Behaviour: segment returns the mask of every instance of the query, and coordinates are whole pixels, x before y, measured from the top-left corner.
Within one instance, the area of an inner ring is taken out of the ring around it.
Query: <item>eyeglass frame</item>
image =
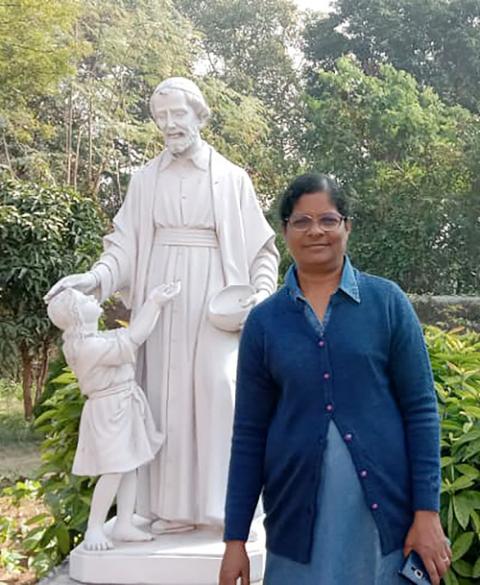
[[[339,229],[342,223],[350,219],[351,217],[339,214],[336,216],[338,220],[338,224],[334,228],[330,229],[326,229],[319,224],[319,218],[324,217],[329,213],[325,213],[319,215],[313,216],[309,214],[303,214],[299,217],[307,217],[312,220],[312,224],[304,229],[294,228],[290,221],[292,215],[289,216],[284,220],[286,224],[289,224],[294,231],[301,232],[307,232],[312,227],[314,223],[319,226],[322,231],[329,232],[333,232]]]

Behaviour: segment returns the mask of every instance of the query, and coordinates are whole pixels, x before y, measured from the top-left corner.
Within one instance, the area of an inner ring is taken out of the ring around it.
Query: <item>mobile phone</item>
[[[431,584],[430,578],[421,558],[415,551],[412,551],[405,560],[403,567],[399,573],[404,578],[411,583],[419,585],[424,585]]]

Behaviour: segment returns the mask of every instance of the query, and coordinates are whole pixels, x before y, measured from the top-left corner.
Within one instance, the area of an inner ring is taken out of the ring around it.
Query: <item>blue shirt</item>
[[[383,555],[402,547],[415,510],[439,510],[440,478],[440,433],[437,403],[430,364],[420,324],[407,297],[395,283],[356,270],[346,257],[339,288],[331,297],[323,327],[299,288],[294,265],[289,269],[284,287],[250,312],[241,339],[238,364],[235,414],[226,505],[225,540],[246,540],[256,505],[262,488],[268,550],[300,562],[309,562],[316,512],[316,499],[329,420],[333,418],[349,450],[367,502],[379,530]]]

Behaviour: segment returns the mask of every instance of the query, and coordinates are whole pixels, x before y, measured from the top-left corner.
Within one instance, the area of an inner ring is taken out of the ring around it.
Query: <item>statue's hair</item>
[[[192,108],[200,120],[202,128],[206,124],[210,118],[211,112],[201,91],[197,85],[192,81],[186,78],[180,77],[172,77],[161,82],[155,89],[150,99],[150,113],[155,122],[155,103],[159,96],[168,94],[173,91],[179,91],[184,93],[187,102]]]
[[[82,295],[84,294],[72,288],[67,288],[54,296],[47,306],[47,312],[50,319],[54,325],[63,331],[63,351],[68,364],[72,367],[75,361],[75,345],[85,337],[85,333],[84,322],[79,309],[78,302]]]

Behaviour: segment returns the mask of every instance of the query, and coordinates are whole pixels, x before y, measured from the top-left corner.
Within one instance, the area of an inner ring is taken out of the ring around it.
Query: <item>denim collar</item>
[[[354,269],[348,256],[345,256],[340,284],[337,290],[340,290],[354,300],[355,302],[360,303],[360,295],[357,277]],[[296,299],[305,300],[304,294],[300,288],[298,282],[296,265],[292,264],[288,270],[285,279],[285,285],[292,297]]]

